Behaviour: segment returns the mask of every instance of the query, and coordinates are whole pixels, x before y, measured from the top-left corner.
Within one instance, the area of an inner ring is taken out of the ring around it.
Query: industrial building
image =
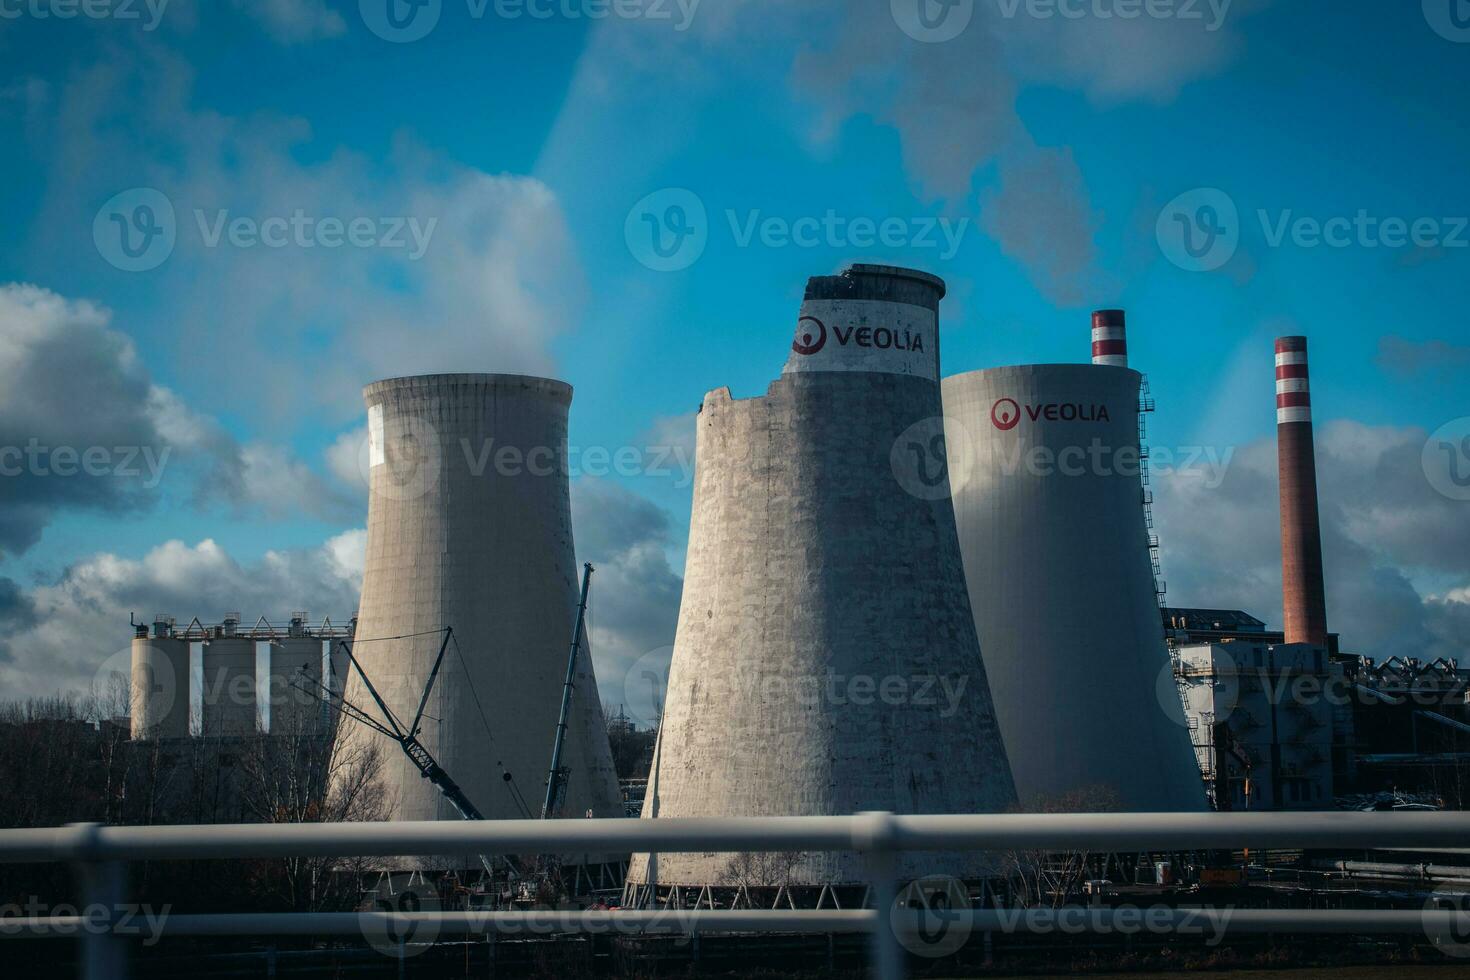
[[[237,737],[296,730],[305,724],[327,730],[331,721],[318,698],[307,692],[324,686],[340,691],[347,660],[341,641],[351,639],[353,626],[335,627],[328,618],[317,626],[309,625],[307,612],[294,613],[286,626],[274,626],[262,616],[253,627],[242,627],[239,613],[227,614],[219,624],[205,625],[197,617],[181,629],[173,617],[159,613],[151,624],[137,624],[132,644],[130,707],[132,736],[134,740]]]
[[[1323,809],[1405,805],[1465,807],[1470,801],[1470,673],[1452,662],[1394,658],[1382,663],[1340,650],[1340,638],[1328,629],[1313,440],[1307,338],[1281,337],[1274,344],[1281,537],[1283,631],[1269,631],[1260,619],[1238,610],[1164,609],[1164,622],[1173,648],[1195,751],[1214,805],[1220,809]]]
[[[643,808],[643,818],[842,814],[873,810],[919,813],[995,812],[1017,801],[970,609],[945,472],[926,451],[942,438],[937,315],[945,284],[933,275],[890,267],[855,265],[842,274],[809,279],[786,367],[761,398],[735,399],[725,387],[707,393],[697,418],[697,467],[683,591],[663,719]],[[738,880],[730,854],[637,855],[629,871],[633,903],[664,886],[713,886]],[[828,886],[863,881],[860,859],[849,852],[788,855],[769,884]],[[991,869],[987,859],[974,855],[908,855],[902,873],[980,875]]]
[[[1164,610],[1196,756],[1216,809],[1331,809],[1334,805],[1336,764],[1352,726],[1351,712],[1326,695],[1343,672],[1332,660],[1337,647],[1328,633],[1310,399],[1306,337],[1278,337],[1274,349],[1284,631],[1268,635],[1261,620],[1238,611]]]
[[[1348,725],[1343,735],[1335,773],[1340,806],[1374,806],[1408,797],[1452,809],[1470,809],[1470,670],[1442,658],[1428,663],[1414,658],[1394,657],[1382,662],[1366,657],[1344,657],[1334,660],[1344,679],[1348,703]]]
[[[970,478],[956,485],[954,505],[970,598],[997,713],[1023,808],[1114,809],[1137,811],[1198,811],[1206,800],[1176,703],[1161,618],[1156,539],[1152,537],[1142,410],[1148,409],[1142,375],[1128,367],[1124,314],[1106,309],[1092,316],[1092,363],[999,367],[951,376],[942,384],[949,443],[973,446]]]
[[[1272,644],[1236,641],[1185,646],[1180,649],[1179,675],[1199,766],[1217,809],[1331,809],[1334,805],[1334,755],[1336,711],[1331,699],[1317,695],[1328,690],[1332,669],[1326,649],[1308,644]]]
[[[1194,644],[1239,640],[1277,644],[1286,642],[1284,631],[1269,630],[1265,622],[1242,610],[1199,608],[1165,607],[1162,611],[1166,635],[1171,649]],[[1339,653],[1339,634],[1329,632],[1327,646],[1332,655]]]
[[[390,710],[408,720],[426,694],[419,741],[486,819],[540,816],[578,605],[578,581],[568,496],[567,419],[573,389],[560,381],[515,375],[456,374],[389,379],[366,386],[370,472],[366,564],[353,655]],[[569,775],[563,812],[566,816],[618,816],[622,807],[591,656],[578,658],[564,760]],[[390,752],[385,791],[393,803],[393,820],[461,819],[459,812],[406,753]],[[346,700],[371,706],[375,699],[355,669],[348,675]],[[340,738],[380,739],[381,735],[360,725],[343,723]]]
[[[858,265],[809,280],[786,364],[763,396],[736,400],[725,387],[706,394],[697,421],[697,465],[682,602],[663,712],[646,782],[629,780],[643,818],[1061,810],[1325,809],[1402,803],[1460,806],[1470,804],[1470,673],[1453,663],[1346,655],[1327,623],[1305,337],[1280,338],[1275,345],[1283,580],[1283,631],[1241,610],[1166,607],[1152,520],[1145,417],[1153,407],[1144,376],[1129,367],[1124,311],[1100,309],[1092,317],[1092,363],[1001,366],[940,379],[940,279],[911,269]],[[575,660],[560,771],[551,754],[580,605],[566,466],[570,386],[547,378],[471,374],[388,379],[366,387],[370,475],[367,556],[359,616],[343,627],[295,613],[283,627],[230,614],[214,625],[160,615],[134,630],[130,700],[133,740],[170,747],[164,763],[229,770],[239,746],[283,733],[374,742],[383,733],[338,717],[322,699],[423,719],[402,754],[385,745],[382,796],[394,820],[537,817],[550,768],[567,774],[565,801],[550,816],[626,816],[590,654]],[[624,896],[631,904],[686,900],[687,890],[771,884],[822,902],[865,878],[858,857],[843,853],[769,855],[755,866],[718,853],[635,855]],[[900,874],[994,875],[994,856],[906,855]],[[467,808],[426,775],[424,759],[450,775]],[[213,814],[243,812],[228,788],[217,791]],[[568,863],[601,864],[617,856],[584,854]]]

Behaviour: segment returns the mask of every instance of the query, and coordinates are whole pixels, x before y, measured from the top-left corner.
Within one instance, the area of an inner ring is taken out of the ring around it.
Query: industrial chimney
[[[1285,642],[1308,643],[1325,647],[1328,643],[1324,580],[1308,372],[1307,337],[1291,336],[1275,340],[1275,362]]]
[[[726,387],[707,393],[697,420],[697,468],[683,593],[658,747],[644,805],[644,818],[835,815],[877,810],[905,813],[1003,812],[1016,800],[970,610],[949,493],[938,380],[938,311],[945,284],[933,275],[883,266],[855,265],[842,274],[809,279],[785,369],[763,397],[734,400]],[[731,880],[733,854],[669,853],[636,857],[629,874],[633,902],[647,901],[649,887],[716,885]],[[836,852],[797,854],[779,876],[788,885],[844,885],[865,880],[860,856]],[[984,874],[994,869],[987,855],[904,855],[900,873]]]
[[[458,650],[449,650],[424,713],[423,744],[488,819],[528,816],[521,799],[540,800],[549,768],[578,596],[566,467],[568,413],[573,390],[561,381],[516,375],[458,374],[380,380],[363,391],[368,412],[370,480],[365,571],[353,653],[395,714],[411,718],[429,679],[446,627],[452,627]],[[566,751],[570,773],[564,814],[619,816],[622,808],[590,656],[580,657]],[[393,820],[459,820],[459,815],[395,746],[360,725],[343,721],[343,736],[379,740]],[[371,706],[371,697],[353,670],[346,685],[348,701]]]
[[[1118,309],[1096,310],[1092,315],[1092,363],[1096,365],[1121,367],[1126,368],[1128,364],[1126,337],[1126,322],[1125,311]]]

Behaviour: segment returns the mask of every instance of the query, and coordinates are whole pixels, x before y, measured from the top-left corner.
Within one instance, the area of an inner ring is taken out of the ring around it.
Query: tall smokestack
[[[1285,642],[1328,645],[1323,568],[1308,373],[1307,338],[1299,336],[1277,338],[1275,345],[1276,389]]]
[[[1092,315],[1092,364],[1097,365],[1128,367],[1125,311],[1118,309],[1096,310]]]

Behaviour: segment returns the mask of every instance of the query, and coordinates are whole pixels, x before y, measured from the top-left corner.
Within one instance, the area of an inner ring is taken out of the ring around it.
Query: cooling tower
[[[921,272],[856,265],[848,273],[809,280],[789,361],[763,397],[736,401],[724,388],[706,394],[697,422],[697,469],[682,600],[657,752],[643,811],[644,818],[846,814],[877,809],[908,813],[963,813],[1006,810],[1016,800],[969,608],[943,462],[938,377],[938,310],[944,283]],[[629,875],[634,884],[726,884],[732,879],[730,854],[658,854],[656,865],[637,855]],[[779,883],[836,884],[863,881],[862,864],[853,854],[800,854]],[[980,874],[990,869],[981,855],[906,855],[904,873]],[[919,482],[911,480],[910,444],[920,447]]]
[[[1275,343],[1278,462],[1282,554],[1284,631],[1286,643],[1308,643],[1324,647],[1328,645],[1324,574],[1321,542],[1306,336],[1279,337]]]
[[[1174,696],[1153,571],[1140,472],[1139,404],[1141,375],[1125,367],[1099,364],[1007,366],[945,378],[943,392],[951,448],[968,439],[975,451],[969,478],[955,488],[955,510],[972,608],[983,647],[998,719],[1024,808],[1092,809],[1113,806],[1132,811],[1192,811],[1204,809],[1204,792],[1187,730],[1167,714],[1160,699]],[[1093,324],[1097,356],[1126,357],[1119,311],[1105,311]],[[1098,352],[1097,328],[1109,330],[1108,349]]]
[[[366,564],[353,652],[391,709],[407,723],[425,690],[446,627],[452,627],[459,651],[451,645],[427,705],[421,742],[487,818],[515,818],[538,814],[552,753],[578,596],[566,464],[570,386],[554,380],[510,375],[444,375],[379,381],[364,389],[368,412],[370,485]],[[585,651],[579,662],[565,756],[570,773],[563,816],[617,816],[622,809],[592,664]],[[342,722],[343,737],[378,740],[387,764],[386,789],[393,801],[392,820],[461,819],[393,743],[351,722]],[[355,673],[349,670],[345,696],[356,705],[372,707],[372,699]]]

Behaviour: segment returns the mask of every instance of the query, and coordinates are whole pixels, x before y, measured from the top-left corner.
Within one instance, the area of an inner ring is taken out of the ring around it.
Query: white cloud
[[[1330,629],[1341,634],[1344,649],[1375,656],[1449,657],[1470,660],[1465,637],[1470,634],[1470,560],[1470,521],[1465,521],[1465,504],[1436,494],[1421,469],[1420,454],[1427,433],[1417,428],[1376,427],[1337,419],[1317,427],[1317,463]],[[1174,604],[1241,608],[1279,625],[1281,616],[1279,511],[1275,444],[1269,438],[1238,448],[1218,489],[1185,473],[1156,475],[1156,505],[1170,599]],[[1432,579],[1456,583],[1436,596],[1415,582]]]
[[[63,82],[48,137],[39,143],[51,180],[35,223],[35,263],[72,267],[80,254],[104,277],[115,276],[91,243],[96,206],[129,186],[154,187],[169,199],[176,215],[177,241],[165,263],[147,275],[155,348],[183,378],[209,377],[210,404],[249,415],[258,429],[293,428],[312,415],[334,423],[361,416],[361,386],[385,376],[452,371],[551,373],[550,342],[573,327],[585,294],[579,261],[559,200],[535,178],[468,168],[399,138],[383,160],[317,142],[306,120],[267,115],[232,117],[193,106],[191,68],[156,41],[145,51],[120,49]],[[286,230],[275,247],[228,233],[239,219],[260,227],[273,220]],[[336,221],[365,228],[356,246],[329,230]]]
[[[1027,83],[1076,86],[1098,103],[1133,101],[1160,104],[1172,102],[1186,84],[1216,74],[1236,56],[1243,44],[1237,25],[1240,20],[1268,4],[1270,0],[1236,0],[1224,4],[1223,17],[1216,14],[1213,4],[1202,3],[1194,8],[1200,19],[1181,17],[1066,17],[1059,15],[1041,18],[1025,16],[1026,3],[1012,19],[997,14],[988,19],[988,26],[1004,39],[1009,66]]]
[[[697,411],[673,416],[657,416],[639,438],[641,445],[656,450],[667,450],[670,458],[667,465],[679,468],[678,477],[682,486],[692,483],[697,441]]]
[[[131,611],[146,617],[164,611],[184,622],[197,615],[203,622],[218,622],[226,611],[239,611],[252,621],[262,614],[275,621],[300,608],[341,623],[355,613],[361,583],[364,531],[354,530],[335,536],[316,549],[269,552],[255,563],[241,564],[208,538],[192,546],[177,540],[165,542],[136,561],[105,553],[86,558],[67,569],[57,581],[34,588],[25,596],[30,608],[29,626],[8,630],[0,647],[0,688],[8,698],[45,695],[70,690],[86,694],[97,670],[109,656],[129,647],[131,632],[126,618]]]
[[[216,419],[191,409],[178,394],[155,383],[128,336],[113,328],[111,312],[91,302],[71,300],[32,284],[0,284],[0,536],[0,552],[24,552],[38,541],[45,527],[64,510],[86,510],[121,514],[146,510],[156,503],[164,479],[191,485],[195,504],[228,503],[237,514],[260,512],[274,519],[304,513],[326,518],[344,518],[352,513],[351,498],[332,488],[286,449],[259,441],[240,445]]]
[[[0,468],[0,552],[24,551],[36,543],[46,525],[63,509],[97,510],[118,513],[142,510],[155,502],[159,470],[166,462],[167,443],[152,408],[152,385],[128,338],[110,327],[110,313],[92,303],[68,300],[32,284],[0,284]],[[81,467],[89,453],[97,465]]]
[[[237,515],[260,513],[271,519],[281,519],[306,514],[325,520],[348,519],[357,512],[351,495],[340,493],[320,477],[304,462],[282,447],[254,442],[234,447],[228,455],[223,455],[201,475],[196,490],[195,501],[203,506],[219,500],[231,506]]]
[[[621,697],[624,675],[642,655],[673,643],[683,579],[670,565],[667,554],[672,538],[668,514],[649,501],[613,483],[585,477],[572,484],[572,507],[578,558],[594,564],[590,638],[603,698],[615,702]]]
[[[298,608],[344,623],[357,609],[365,560],[366,530],[352,529],[332,537],[316,548],[268,551],[258,562],[240,563],[214,541],[166,541],[137,560],[103,552],[73,564],[57,580],[26,591],[0,577],[0,689],[13,698],[71,690],[86,692],[99,665],[129,645],[128,614],[169,613],[184,622],[197,615],[203,622],[217,622],[226,611],[239,610],[251,621],[263,614],[273,621]],[[572,503],[579,559],[596,565],[590,620],[590,644],[607,698],[619,698],[625,673],[641,655],[672,644],[682,583],[666,555],[672,538],[667,512],[611,482],[586,478],[573,483]]]
[[[815,120],[800,121],[818,153],[843,136],[845,126],[875,123],[895,132],[906,175],[917,197],[956,213],[968,208],[977,183],[999,182],[982,199],[980,217],[1005,250],[1026,268],[1038,289],[1055,303],[1072,304],[1097,283],[1092,235],[1099,222],[1078,163],[1061,151],[1039,148],[1016,104],[1027,86],[1069,86],[1098,102],[1169,102],[1185,85],[1221,71],[1241,49],[1238,22],[1270,0],[1235,0],[1217,21],[1214,5],[1200,4],[1202,19],[1171,17],[1030,16],[1024,2],[1007,18],[1005,5],[978,3],[972,24],[957,37],[944,43],[918,43],[900,30],[886,2],[748,0],[702,7],[689,32],[677,33],[663,24],[608,21],[598,28],[579,68],[572,96],[596,107],[595,117],[613,109],[647,127],[680,126],[690,103],[719,91],[718,82],[749,72],[751,85],[779,71],[784,57],[796,105],[815,109]],[[662,79],[673,80],[678,102],[647,95]],[[580,145],[580,125],[563,134],[568,154]],[[638,92],[636,104],[615,105],[620,86]],[[650,136],[648,143],[667,154],[666,139]],[[563,115],[581,121],[590,115],[570,110]]]
[[[284,44],[292,44],[341,36],[346,33],[346,23],[341,15],[327,6],[324,0],[234,0],[234,6],[261,24],[274,40]]]
[[[328,470],[356,499],[365,503],[368,489],[366,470],[366,461],[368,435],[366,425],[341,433],[326,450],[325,455]]]
[[[1100,221],[1090,208],[1082,173],[1069,149],[1030,148],[1002,156],[999,162],[999,188],[982,196],[981,224],[1005,252],[1027,267],[1040,291],[1064,306],[1084,303],[1097,257],[1094,234]]]

